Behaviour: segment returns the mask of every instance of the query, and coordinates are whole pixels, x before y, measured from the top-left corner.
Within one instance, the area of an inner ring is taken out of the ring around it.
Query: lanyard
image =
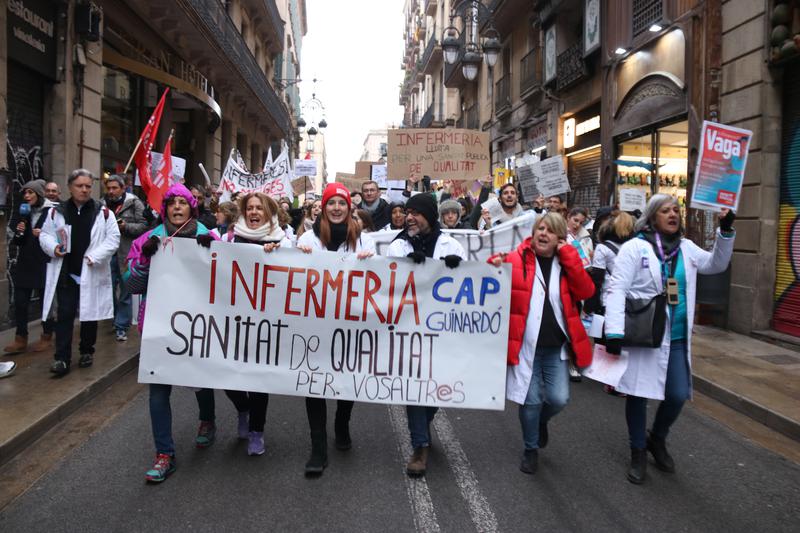
[[[674,264],[673,262],[680,250],[680,245],[676,247],[673,251],[668,254],[665,254],[660,235],[656,230],[655,234],[655,238],[657,246],[657,253],[661,264],[662,284],[666,287],[667,279],[671,276],[670,267]]]

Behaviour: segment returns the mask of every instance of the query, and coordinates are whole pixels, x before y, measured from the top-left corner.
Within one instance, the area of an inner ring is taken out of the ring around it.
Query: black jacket
[[[36,228],[41,229],[49,212],[50,206],[42,207],[34,224],[31,224],[31,219],[36,217],[24,217],[26,224],[25,232],[19,237],[16,233],[16,227],[23,218],[17,214],[9,223],[9,230],[15,232],[11,242],[18,247],[16,265],[13,271],[13,278],[15,286],[22,288],[44,289],[46,278],[46,268],[49,258],[41,248],[38,237],[34,237],[32,230]]]
[[[371,213],[374,228],[382,228],[391,222],[391,206],[382,198],[380,197],[377,209]],[[369,211],[366,206],[366,203],[362,201],[358,208]]]

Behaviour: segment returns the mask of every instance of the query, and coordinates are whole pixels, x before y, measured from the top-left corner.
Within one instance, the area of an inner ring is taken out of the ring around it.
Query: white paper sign
[[[387,164],[373,164],[371,167],[371,180],[376,182],[381,189],[387,189]],[[403,181],[401,180],[392,180],[395,181]]]
[[[495,197],[488,200],[481,204],[481,208],[488,211],[489,215],[493,220],[497,220],[503,217],[504,211],[498,199]]]
[[[307,176],[312,177],[316,176],[317,172],[317,161],[314,159],[295,159],[295,164],[294,175],[297,177]]]
[[[569,181],[565,171],[563,158],[560,156],[555,156],[530,165],[530,168],[535,177],[536,189],[542,194],[547,197],[563,194],[570,191]]]
[[[594,348],[592,364],[587,368],[583,370],[583,375],[596,381],[615,387],[617,387],[628,366],[629,352],[623,350],[619,356],[612,355],[608,354],[604,346],[600,344],[595,344]]]
[[[531,236],[536,219],[535,213],[529,212],[519,217],[480,232],[476,230],[442,230],[461,244],[467,255],[467,260],[484,262],[492,255],[502,252],[510,252],[517,248],[527,237]],[[398,230],[382,230],[370,234],[380,255],[384,254],[386,250],[399,232]]]
[[[632,212],[637,210],[644,211],[646,206],[646,192],[644,189],[636,188],[623,188],[619,190],[619,204],[620,210]]]
[[[306,254],[287,248],[266,255],[260,246],[213,241],[210,250],[199,246],[191,239],[176,239],[152,258],[139,370],[139,382],[249,391],[381,403],[503,410],[504,406],[510,291],[510,266],[494,267],[482,262],[464,262],[456,269],[448,269],[443,261],[428,261],[420,266],[407,259],[375,257],[364,260],[325,251]]]

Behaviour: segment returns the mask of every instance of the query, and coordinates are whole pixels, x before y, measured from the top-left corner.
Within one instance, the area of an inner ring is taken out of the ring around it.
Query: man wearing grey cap
[[[132,321],[132,305],[131,296],[122,280],[121,274],[125,269],[128,252],[133,241],[147,230],[147,224],[144,214],[144,205],[135,195],[126,192],[125,176],[116,174],[109,177],[105,185],[107,194],[103,199],[103,204],[115,214],[120,232],[120,247],[111,261],[111,270],[113,286],[114,306],[114,327],[117,341],[127,341],[127,333]]]

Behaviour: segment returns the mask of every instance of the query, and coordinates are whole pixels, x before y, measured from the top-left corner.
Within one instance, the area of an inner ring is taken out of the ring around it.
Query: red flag
[[[312,155],[310,151],[307,151],[304,159],[306,160],[310,160],[312,157]]]
[[[169,91],[168,87],[162,95],[147,124],[141,134],[139,142],[134,157],[143,190],[148,197],[148,201],[154,210],[160,211],[162,203],[154,204],[150,201],[150,190],[152,189],[151,166],[152,162],[151,153],[153,145],[158,129],[166,97]]]
[[[171,144],[174,133],[171,132],[164,149],[160,163],[152,179],[151,186],[147,194],[148,202],[150,206],[160,211],[164,195],[167,191],[172,182],[173,174],[171,159]]]

